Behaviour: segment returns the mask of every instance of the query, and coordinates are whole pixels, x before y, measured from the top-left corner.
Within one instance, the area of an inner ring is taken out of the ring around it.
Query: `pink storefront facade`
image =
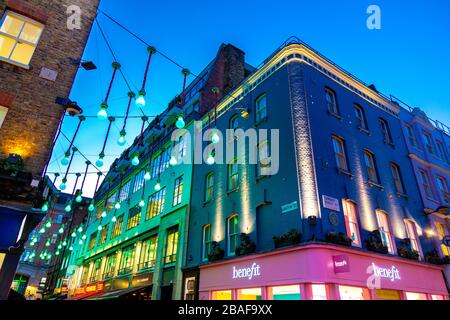
[[[311,244],[228,260],[202,266],[200,268],[199,299],[206,300],[368,300],[448,300],[448,293],[441,267],[395,257],[372,253],[362,250],[331,245]]]

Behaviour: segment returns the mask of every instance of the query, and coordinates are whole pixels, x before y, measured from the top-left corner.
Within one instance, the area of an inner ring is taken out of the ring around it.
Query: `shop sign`
[[[333,211],[340,212],[340,209],[339,200],[335,198],[324,195],[323,194],[322,199],[324,208],[329,209]]]
[[[119,279],[115,279],[112,286],[114,290],[123,289],[128,289],[130,284],[129,282],[129,278],[127,277],[128,278]]]
[[[99,282],[99,283],[87,285],[85,290],[87,294],[88,293],[95,293],[103,291],[104,286],[103,282]]]
[[[83,287],[76,288],[75,291],[74,295],[76,296],[85,294],[86,293],[85,288],[86,290],[86,286],[81,286]]]
[[[139,276],[134,276],[132,280],[132,287],[137,287],[151,285],[153,281],[153,273],[147,273],[149,274],[137,275]]]
[[[256,264],[258,263],[253,263],[251,267],[243,268],[237,268],[233,265],[233,279],[237,279],[248,278],[246,279],[251,280],[255,277],[257,277],[261,276],[260,265]]]
[[[347,255],[340,255],[336,256],[332,256],[333,260],[334,272],[337,273],[343,273],[350,272],[350,268],[349,259]]]
[[[397,280],[401,280],[400,273],[400,272],[394,265],[390,268],[383,268],[378,266],[374,263],[372,263],[373,275],[378,278],[384,278],[388,279],[392,282],[396,281]]]
[[[294,202],[281,206],[282,212],[283,213],[287,213],[298,209],[298,204],[296,200],[295,202]]]

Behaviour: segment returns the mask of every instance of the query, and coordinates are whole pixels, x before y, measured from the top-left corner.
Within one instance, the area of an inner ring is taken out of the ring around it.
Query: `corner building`
[[[429,264],[431,252],[436,248],[436,239],[425,232],[429,227],[402,130],[400,115],[404,109],[379,93],[373,85],[368,86],[304,44],[295,42],[287,44],[278,50],[217,105],[216,127],[222,132],[230,128],[279,129],[279,171],[273,175],[261,174],[268,166],[248,164],[248,150],[224,165],[195,165],[193,171],[183,297],[187,299],[297,300],[356,299],[448,299],[448,292],[443,274],[443,265]],[[269,147],[271,157],[277,149],[271,143],[270,132],[268,141],[258,141],[258,149]],[[237,159],[246,159],[243,164],[236,164]]]

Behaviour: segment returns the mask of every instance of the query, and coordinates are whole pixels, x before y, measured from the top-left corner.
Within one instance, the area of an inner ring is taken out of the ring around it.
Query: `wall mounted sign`
[[[293,202],[292,203],[281,206],[282,213],[285,213],[293,211],[298,209],[298,205],[297,201]]]
[[[322,196],[323,204],[324,208],[332,210],[338,212],[340,212],[340,209],[339,200],[335,198],[324,195]]]
[[[339,224],[339,217],[337,213],[333,211],[330,211],[329,214],[329,218],[330,224],[334,226],[338,226]]]
[[[57,75],[58,77],[58,72],[47,68],[43,67],[40,72],[40,73],[39,77],[53,82],[56,81]]]
[[[373,275],[376,277],[389,279],[392,283],[393,282],[397,280],[401,280],[400,273],[400,272],[394,265],[390,268],[385,268],[377,266],[375,263],[372,263]]]
[[[148,273],[150,274],[146,274],[135,276],[132,279],[132,287],[138,287],[143,286],[152,285],[153,279],[153,273]]]
[[[333,256],[333,262],[334,272],[337,273],[343,273],[350,272],[350,268],[349,259],[347,255],[340,255],[336,256]]]
[[[253,263],[250,267],[244,268],[237,268],[233,265],[233,279],[238,279],[247,278],[248,280],[252,280],[253,278],[261,276],[261,272],[260,267],[257,263]]]

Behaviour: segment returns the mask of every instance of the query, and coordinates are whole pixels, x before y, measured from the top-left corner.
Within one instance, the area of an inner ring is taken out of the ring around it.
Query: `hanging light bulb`
[[[64,233],[64,228],[62,227],[58,230],[59,234],[60,234]]]
[[[70,246],[69,249],[69,251],[73,251],[73,246]]]
[[[82,226],[79,226],[77,230],[78,233],[82,233],[83,231],[83,230]]]
[[[176,123],[176,127],[179,129],[183,129],[185,126],[185,122],[183,116],[184,115],[179,115],[177,120]]]
[[[57,248],[59,250],[63,249],[62,248],[62,245],[60,243]]]
[[[50,240],[47,240],[45,244],[46,247],[49,247],[51,245]]]
[[[55,252],[55,255],[58,256],[60,255],[60,251],[59,250]]]
[[[100,154],[98,160],[96,162],[96,166],[100,168],[101,166],[102,168],[104,164],[103,157],[104,159],[104,155]]]
[[[209,165],[213,165],[215,162],[215,158],[213,154],[214,153],[210,153],[207,159],[207,164]]]
[[[142,199],[141,200],[139,203],[139,205],[141,208],[145,206],[145,201],[146,200]]]
[[[67,213],[71,212],[72,208],[71,206],[71,202],[69,201],[70,202],[66,205],[65,210]]]
[[[82,240],[86,240],[87,236],[85,234],[82,236]]]
[[[103,120],[107,119],[108,116],[107,111],[108,105],[106,103],[102,103],[101,105],[101,109],[100,110],[97,114],[97,116],[99,120]]]
[[[41,211],[46,212],[47,212],[49,207],[49,203],[48,201],[44,201],[46,202],[42,205],[41,210]]]
[[[77,203],[81,203],[82,199],[81,193],[79,193],[75,200]]]
[[[131,164],[134,166],[138,166],[140,162],[139,157],[139,155],[137,154],[133,156],[131,160]]]
[[[30,242],[30,246],[33,247],[35,244],[35,242]]]
[[[66,152],[63,159],[62,158],[61,163],[63,166],[67,166],[69,164],[70,160],[70,152]]]
[[[117,143],[120,146],[124,146],[126,143],[126,134],[125,130],[122,130],[120,133],[120,137],[118,138]]]
[[[176,166],[178,162],[175,156],[173,155],[170,160],[169,163],[171,166]]]
[[[99,230],[97,231],[101,231],[103,228],[100,224],[97,229]]]
[[[76,233],[74,231],[71,235],[72,238],[75,238],[76,237]]]
[[[151,175],[149,171],[146,171],[145,175],[144,176],[144,180],[148,181],[149,180],[151,179]]]
[[[49,260],[51,259],[52,255],[49,253],[48,253],[46,258]]]
[[[80,239],[78,243],[80,244],[78,245],[82,245],[83,244],[83,240]]]
[[[63,178],[62,182],[59,187],[62,191],[66,189],[66,185],[67,179],[65,178]]]
[[[158,179],[154,187],[155,192],[156,191],[160,191],[161,189],[160,179]]]
[[[212,134],[211,138],[211,142],[214,144],[216,144],[220,142],[220,137],[219,135],[215,130]]]
[[[116,222],[117,220],[117,219],[114,215],[111,220],[112,222]]]
[[[91,202],[88,208],[89,213],[90,212],[93,212],[95,209],[94,203]]]
[[[106,210],[103,210],[101,214],[101,217],[104,218],[108,215],[107,214]]]
[[[49,219],[45,226],[46,228],[50,228],[52,225],[50,220]]]
[[[140,92],[139,90],[138,97],[136,99],[136,106],[142,108],[146,106],[146,102],[145,98],[146,94],[145,90],[141,90]]]
[[[67,246],[67,242],[65,239],[62,244],[64,247]]]
[[[39,232],[41,234],[45,233],[45,227],[42,227]]]
[[[114,207],[116,208],[114,209],[118,209],[117,210],[121,208],[121,205],[119,201],[116,202]]]

